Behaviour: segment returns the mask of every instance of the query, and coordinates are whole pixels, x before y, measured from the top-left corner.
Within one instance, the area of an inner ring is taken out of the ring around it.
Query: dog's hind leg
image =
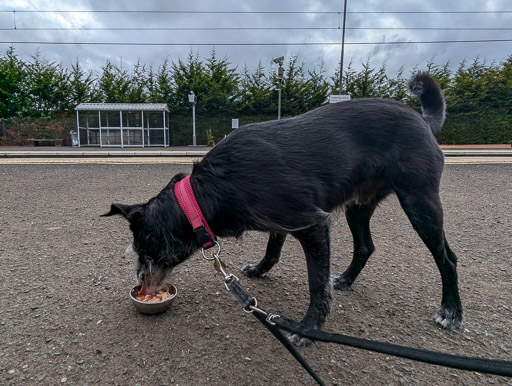
[[[320,329],[330,311],[332,304],[332,286],[330,278],[330,264],[329,257],[330,251],[329,228],[329,220],[325,219],[322,223],[305,230],[294,232],[293,236],[297,238],[301,244],[305,253],[307,264],[309,286],[310,298],[310,304],[305,316],[300,323],[304,328],[311,328]],[[309,339],[293,334],[289,339],[297,346],[306,346],[312,343]]]
[[[271,269],[279,260],[281,251],[286,238],[285,234],[274,233],[270,233],[265,255],[261,261],[257,264],[248,264],[244,266],[241,270],[245,276],[256,278],[260,277]]]
[[[347,205],[345,212],[346,218],[353,237],[353,258],[350,265],[342,275],[333,275],[333,284],[335,289],[345,290],[349,288],[353,283],[365,265],[368,259],[375,249],[372,239],[370,229],[370,219],[377,205],[376,201],[368,205],[359,205],[353,202]]]
[[[434,189],[429,189],[424,186],[420,189],[415,189],[414,195],[408,191],[396,191],[400,202],[412,225],[432,254],[434,258],[441,275],[442,283],[442,305],[436,316],[435,321],[444,328],[451,329],[461,326],[463,319],[463,312],[458,289],[456,263],[457,265],[457,257],[449,247],[444,234],[443,225],[443,211],[438,191]]]

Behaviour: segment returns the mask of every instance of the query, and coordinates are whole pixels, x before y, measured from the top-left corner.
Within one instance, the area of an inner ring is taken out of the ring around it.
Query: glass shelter
[[[81,103],[75,108],[76,112],[79,146],[116,147],[169,147],[169,111],[166,103]]]

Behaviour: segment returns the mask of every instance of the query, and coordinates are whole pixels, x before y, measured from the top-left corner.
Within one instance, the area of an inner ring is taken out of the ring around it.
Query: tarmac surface
[[[197,253],[174,270],[178,296],[170,311],[162,315],[145,316],[136,312],[127,295],[135,280],[135,258],[123,254],[132,238],[127,222],[120,218],[100,218],[114,201],[130,204],[147,201],[164,187],[175,173],[191,171],[190,161],[198,156],[42,158],[1,158],[10,164],[0,164],[0,260],[2,267],[0,286],[0,385],[8,385],[278,385],[313,385],[311,378],[276,340],[250,315],[244,313],[208,262]],[[465,157],[448,157],[441,185],[447,239],[457,255],[461,296],[465,312],[464,326],[457,331],[445,331],[432,321],[441,299],[440,277],[432,257],[410,225],[395,196],[382,203],[371,220],[376,250],[350,292],[334,291],[335,303],[325,327],[327,331],[453,354],[512,360],[512,168],[507,164],[449,164]],[[509,378],[434,366],[332,344],[319,343],[300,351],[328,385],[512,385]],[[286,240],[281,261],[264,279],[247,279],[238,271],[242,265],[257,262],[265,252],[267,234],[250,231],[239,240],[221,239],[222,258],[228,265],[227,271],[239,275],[242,284],[257,298],[261,308],[296,319],[302,317],[308,305],[307,277],[304,257],[299,243],[291,237]],[[352,240],[343,214],[334,214],[332,233],[332,273],[342,273],[351,260]]]

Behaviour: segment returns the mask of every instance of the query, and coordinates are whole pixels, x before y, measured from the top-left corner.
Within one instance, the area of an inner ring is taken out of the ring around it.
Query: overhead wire
[[[341,42],[276,42],[254,43],[225,43],[219,42],[197,43],[178,43],[134,42],[67,42],[29,41],[0,41],[0,44],[21,44],[44,45],[107,45],[130,46],[310,46],[333,45],[341,45]],[[442,44],[465,43],[501,43],[512,42],[512,39],[474,39],[470,40],[447,40],[425,41],[409,41],[353,42],[345,42],[345,45],[391,45],[414,44]]]
[[[171,14],[280,14],[339,14],[343,12],[339,11],[234,11],[180,10],[0,10],[0,13],[81,13],[148,13]],[[347,11],[347,14],[512,14],[512,10],[474,10],[472,11]]]
[[[1,31],[11,31],[15,30],[20,31],[106,31],[206,31],[211,30],[215,31],[246,30],[340,30],[340,27],[20,27],[12,28],[0,27]],[[346,27],[347,30],[427,30],[440,31],[444,30],[463,31],[512,31],[512,27]]]
[[[249,30],[340,30],[340,25],[333,27],[25,27],[17,28],[16,21],[12,28],[1,27],[1,31],[229,31],[236,30],[240,31]],[[13,41],[0,41],[0,44],[67,45],[108,45],[131,46],[286,46],[340,45],[340,42],[282,42],[234,43],[219,42],[181,43],[164,42],[160,43],[150,42],[94,42],[38,41]],[[197,14],[330,14],[341,15],[339,11],[223,11],[179,10],[25,10],[17,11],[0,10],[0,13],[123,13]],[[404,30],[445,31],[512,31],[512,27],[346,27],[347,30],[386,30],[394,31]],[[511,42],[512,39],[474,39],[417,41],[406,41],[344,42],[348,45],[391,45],[414,44],[443,44],[466,43],[496,43]],[[512,10],[500,10],[490,11],[477,10],[473,11],[349,11],[346,13],[359,14],[511,14]]]

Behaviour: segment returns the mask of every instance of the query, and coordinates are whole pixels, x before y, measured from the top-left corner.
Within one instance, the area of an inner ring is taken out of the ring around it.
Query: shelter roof
[[[74,110],[81,111],[163,111],[170,112],[166,103],[80,103]]]

